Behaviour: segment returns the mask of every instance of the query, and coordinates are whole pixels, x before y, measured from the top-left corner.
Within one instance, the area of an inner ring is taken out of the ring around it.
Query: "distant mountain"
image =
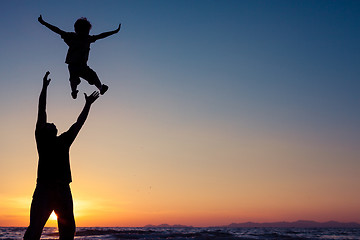
[[[323,222],[308,221],[302,220],[298,220],[300,221],[292,222],[280,222],[258,223],[251,222],[239,223],[232,223],[222,227],[237,228],[256,228],[254,227],[262,228],[266,227],[293,228],[360,228],[360,224],[355,222],[349,222],[345,223],[333,221]]]
[[[252,222],[236,223],[232,223],[228,225],[222,226],[217,227],[240,228],[277,228],[360,228],[360,224],[356,222],[339,222],[335,221],[321,222],[301,220],[293,222],[276,222],[260,223]],[[149,225],[143,226],[146,228],[191,228],[194,226],[181,225],[177,225],[162,224],[158,225]]]
[[[177,225],[160,224],[161,225],[147,225],[143,227],[148,228],[191,228],[194,226],[179,225],[175,224]]]

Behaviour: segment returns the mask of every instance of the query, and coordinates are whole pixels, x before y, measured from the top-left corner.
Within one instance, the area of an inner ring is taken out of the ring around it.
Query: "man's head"
[[[51,136],[56,137],[57,135],[57,133],[58,131],[54,123],[46,123],[45,130],[47,135],[53,137]]]
[[[83,17],[81,18],[80,18],[75,22],[74,27],[75,32],[80,35],[89,35],[90,30],[92,26],[90,22],[84,17]]]

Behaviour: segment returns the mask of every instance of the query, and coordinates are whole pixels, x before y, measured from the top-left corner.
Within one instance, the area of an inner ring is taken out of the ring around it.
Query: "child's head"
[[[90,30],[92,26],[90,22],[84,17],[82,17],[77,20],[74,25],[74,29],[77,34],[84,35],[89,35]]]

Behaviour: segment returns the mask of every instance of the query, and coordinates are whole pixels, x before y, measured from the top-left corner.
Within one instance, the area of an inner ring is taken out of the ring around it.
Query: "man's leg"
[[[69,240],[74,239],[75,231],[75,221],[73,211],[73,203],[71,191],[69,185],[61,185],[58,189],[57,202],[55,206],[55,212],[57,216],[58,219],[59,237],[60,240]]]
[[[30,224],[26,231],[24,236],[24,240],[36,240],[40,239],[43,228],[51,213],[53,209],[52,210],[51,202],[48,190],[42,187],[37,186],[33,195],[33,199],[31,204],[30,217]]]

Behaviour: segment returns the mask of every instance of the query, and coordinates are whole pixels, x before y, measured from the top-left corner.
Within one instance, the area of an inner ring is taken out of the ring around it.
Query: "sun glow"
[[[54,211],[53,211],[50,216],[49,219],[52,220],[57,220],[57,216]]]

